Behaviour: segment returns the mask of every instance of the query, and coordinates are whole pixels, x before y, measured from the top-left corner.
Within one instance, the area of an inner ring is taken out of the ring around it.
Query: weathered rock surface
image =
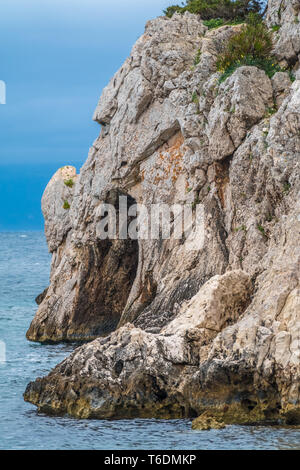
[[[136,43],[129,58],[104,90],[94,117],[103,127],[91,151],[72,189],[64,184],[65,175],[56,174],[47,187],[43,200],[47,240],[53,256],[49,289],[40,298],[41,303],[27,335],[31,341],[96,340],[81,347],[43,379],[38,379],[27,387],[25,398],[45,413],[68,414],[81,418],[174,417],[200,417],[195,426],[202,428],[219,427],[230,423],[283,422],[291,425],[300,421],[300,298],[299,294],[300,242],[300,75],[298,71],[298,22],[291,24],[300,3],[269,0],[268,25],[281,24],[279,32],[274,34],[274,50],[279,59],[294,66],[296,80],[292,83],[288,74],[279,72],[271,80],[257,67],[241,67],[220,86],[216,69],[216,59],[225,42],[240,27],[228,25],[209,32],[199,18],[190,14],[153,20],[147,24],[145,33]],[[100,240],[97,230],[100,203],[111,202],[118,211],[118,195],[129,195],[129,204],[140,203],[148,207],[154,203],[202,205],[204,230],[196,236],[192,251],[189,239],[177,240],[172,234],[170,240]],[[70,203],[70,210],[62,209],[65,199]],[[276,114],[268,112],[277,105]],[[280,2],[282,15],[277,17]]]
[[[77,176],[75,167],[70,166],[65,166],[57,171],[48,184],[43,195],[42,202],[42,210],[45,220],[45,233],[50,253],[55,252],[62,243],[65,238],[72,227],[69,208],[72,204]]]
[[[251,287],[249,277],[241,271],[233,271],[224,275],[212,278],[183,309],[182,313],[159,334],[148,333],[129,324],[121,328],[107,337],[98,339],[88,345],[78,349],[46,378],[29,385],[25,395],[26,399],[38,405],[41,411],[61,414],[66,412],[81,418],[146,417],[160,417],[169,418],[178,416],[182,417],[189,416],[191,412],[189,402],[186,398],[185,382],[190,380],[189,374],[196,372],[202,354],[201,348],[228,325],[239,317],[250,300]],[[194,408],[199,411],[199,405]]]
[[[241,67],[219,87],[219,93],[215,100],[213,105],[210,110],[208,117],[208,124],[209,154],[213,161],[221,160],[233,154],[233,153],[243,141],[249,129],[264,117],[267,107],[273,106],[273,91],[271,83],[265,72],[254,67]]]
[[[276,38],[276,42],[274,50],[277,57],[280,60],[285,64],[294,64],[299,60],[300,48],[300,0],[269,0],[268,5],[268,9],[266,21],[269,26],[280,26],[279,30],[275,33]]]

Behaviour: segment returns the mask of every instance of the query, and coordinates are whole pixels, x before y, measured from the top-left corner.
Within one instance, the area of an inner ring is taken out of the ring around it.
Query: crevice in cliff
[[[98,240],[93,244],[83,248],[82,264],[77,291],[77,300],[72,321],[72,328],[76,332],[83,328],[88,330],[87,337],[94,337],[108,334],[116,329],[128,299],[137,272],[139,255],[138,241],[128,238],[124,240]],[[109,193],[107,201],[114,205],[118,215],[119,211],[119,196],[127,196],[128,207],[136,203],[134,199],[118,190],[114,190]]]
[[[218,195],[223,211],[225,208],[225,203],[226,205],[225,197],[226,189],[230,181],[230,179],[229,174],[230,164],[233,158],[233,154],[231,154],[223,160],[220,161],[215,163],[215,176],[216,174],[215,181]]]

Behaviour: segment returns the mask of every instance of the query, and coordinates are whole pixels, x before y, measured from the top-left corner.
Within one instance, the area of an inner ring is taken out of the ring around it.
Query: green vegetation
[[[257,225],[257,229],[261,232],[263,236],[267,237],[264,227],[259,224]]]
[[[265,117],[268,118],[275,114],[278,110],[276,105],[272,106],[274,107],[268,107],[266,111]]]
[[[210,29],[214,29],[224,25],[225,23],[225,21],[223,19],[219,18],[213,18],[209,20],[206,20],[203,22],[205,26],[209,27],[207,28]]]
[[[246,56],[241,59],[233,63],[225,69],[220,78],[219,82],[221,83],[234,73],[239,67],[244,66],[254,66],[263,70],[271,79],[276,72],[283,71],[278,64],[274,63],[274,59],[270,58],[271,59],[258,59],[250,56]],[[223,71],[221,68],[219,71]]]
[[[201,55],[201,51],[200,48],[197,52],[196,56],[194,60],[194,66],[198,65],[200,63]]]
[[[198,204],[200,203],[199,194],[198,194],[195,199],[192,205],[192,209],[195,210]]]
[[[289,193],[291,188],[291,184],[289,182],[285,182],[283,186],[283,189],[284,193],[288,194]]]
[[[245,20],[240,18],[233,19],[226,21],[224,19],[220,18],[214,18],[212,19],[203,21],[203,24],[208,27],[209,30],[218,28],[225,25],[236,25],[241,24],[245,22]]]
[[[164,12],[167,17],[172,17],[175,12],[182,13],[187,11],[196,14],[200,14],[203,20],[210,20],[214,19],[227,21],[238,20],[244,20],[249,13],[259,13],[261,9],[263,2],[259,0],[186,0],[183,6],[175,5],[168,7]]]
[[[289,70],[288,72],[290,80],[292,81],[290,82],[294,82],[296,79],[295,72],[294,74],[293,70]]]
[[[272,31],[274,32],[278,32],[280,30],[281,26],[282,25],[276,25],[272,26]]]
[[[262,21],[260,15],[251,13],[248,17],[246,25],[242,27],[241,31],[233,36],[228,42],[225,51],[218,56],[217,67],[222,74],[220,78],[220,83],[225,80],[238,68],[242,66],[255,66],[263,70],[271,78],[277,72],[282,70],[281,68],[271,56],[272,46],[272,35],[265,25]]]
[[[235,228],[235,232],[245,231],[243,232],[247,233],[247,229],[245,225],[242,225],[242,226]]]
[[[199,102],[199,98],[196,92],[194,91],[192,95],[192,102],[196,104],[200,103]]]
[[[73,187],[75,183],[74,183],[73,179],[68,179],[70,180],[65,180],[64,183],[66,186],[71,188]]]
[[[68,201],[64,201],[63,209],[68,210],[70,209],[70,205]]]

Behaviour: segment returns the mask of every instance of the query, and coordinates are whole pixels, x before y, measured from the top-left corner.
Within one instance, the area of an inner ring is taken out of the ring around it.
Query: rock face
[[[26,397],[29,401],[38,402],[40,411],[62,414],[67,412],[80,418],[150,417],[184,417],[194,413],[186,396],[188,392],[191,374],[196,372],[200,356],[205,355],[205,346],[227,325],[239,318],[250,299],[251,285],[250,278],[241,271],[233,271],[224,275],[212,278],[182,309],[177,318],[158,334],[148,333],[129,324],[119,329],[109,337],[101,338],[75,351],[73,355],[55,369],[48,377],[28,386]],[[199,405],[195,403],[193,409],[199,411]]]
[[[278,19],[278,1],[270,0],[267,20],[269,25],[282,24],[273,46],[278,57],[294,66],[297,79],[292,83],[288,74],[280,72],[271,80],[257,67],[240,67],[221,85],[216,70],[216,58],[226,42],[240,27],[227,25],[209,32],[197,16],[188,13],[150,21],[143,36],[136,43],[129,58],[104,90],[93,118],[102,125],[101,134],[91,149],[86,163],[78,176],[70,169],[75,186],[67,186],[65,173],[60,169],[47,186],[43,200],[47,240],[53,256],[49,289],[39,297],[39,309],[27,334],[29,340],[44,342],[51,341],[96,340],[79,348],[47,376],[28,385],[24,398],[46,413],[67,414],[80,418],[201,417],[193,426],[206,429],[231,423],[282,422],[293,424],[300,421],[300,289],[299,285],[300,175],[300,75],[297,71],[298,47],[290,17],[298,10],[298,1],[282,9],[282,16]],[[98,231],[101,203],[110,203],[119,211],[119,196],[128,196],[129,205],[142,204],[147,208],[156,203],[200,206],[202,210],[202,232],[195,234],[192,250],[189,238],[177,239],[172,231],[169,239],[101,240]],[[269,112],[276,104],[279,110],[274,114]],[[284,41],[292,45],[289,53]]]
[[[295,64],[299,60],[300,48],[300,0],[269,0],[268,5],[268,9],[266,21],[269,26],[275,26],[280,27],[276,33],[276,44],[274,50],[277,58],[285,64]]]
[[[65,166],[57,171],[48,184],[43,195],[42,202],[42,210],[45,220],[45,233],[50,253],[55,252],[60,246],[71,229],[72,225],[70,214],[70,204],[72,204],[74,193],[74,189],[77,179],[76,168],[69,166]]]

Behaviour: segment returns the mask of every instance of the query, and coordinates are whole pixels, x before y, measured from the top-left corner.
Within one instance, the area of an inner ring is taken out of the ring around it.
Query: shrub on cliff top
[[[195,14],[199,14],[203,20],[208,20],[220,18],[226,21],[230,21],[238,19],[242,20],[246,18],[249,13],[259,13],[264,2],[261,0],[186,0],[185,5],[183,2],[183,6],[175,5],[168,7],[164,12],[168,17],[172,17],[175,12],[183,13],[187,11]]]
[[[236,34],[229,40],[223,53],[219,55],[217,62],[217,69],[223,74],[220,81],[224,80],[239,67],[245,65],[256,66],[264,70],[270,78],[276,72],[281,69],[271,56],[272,47],[272,38],[271,34],[259,16],[255,14],[250,14],[247,19],[247,24],[243,26],[240,32]]]

